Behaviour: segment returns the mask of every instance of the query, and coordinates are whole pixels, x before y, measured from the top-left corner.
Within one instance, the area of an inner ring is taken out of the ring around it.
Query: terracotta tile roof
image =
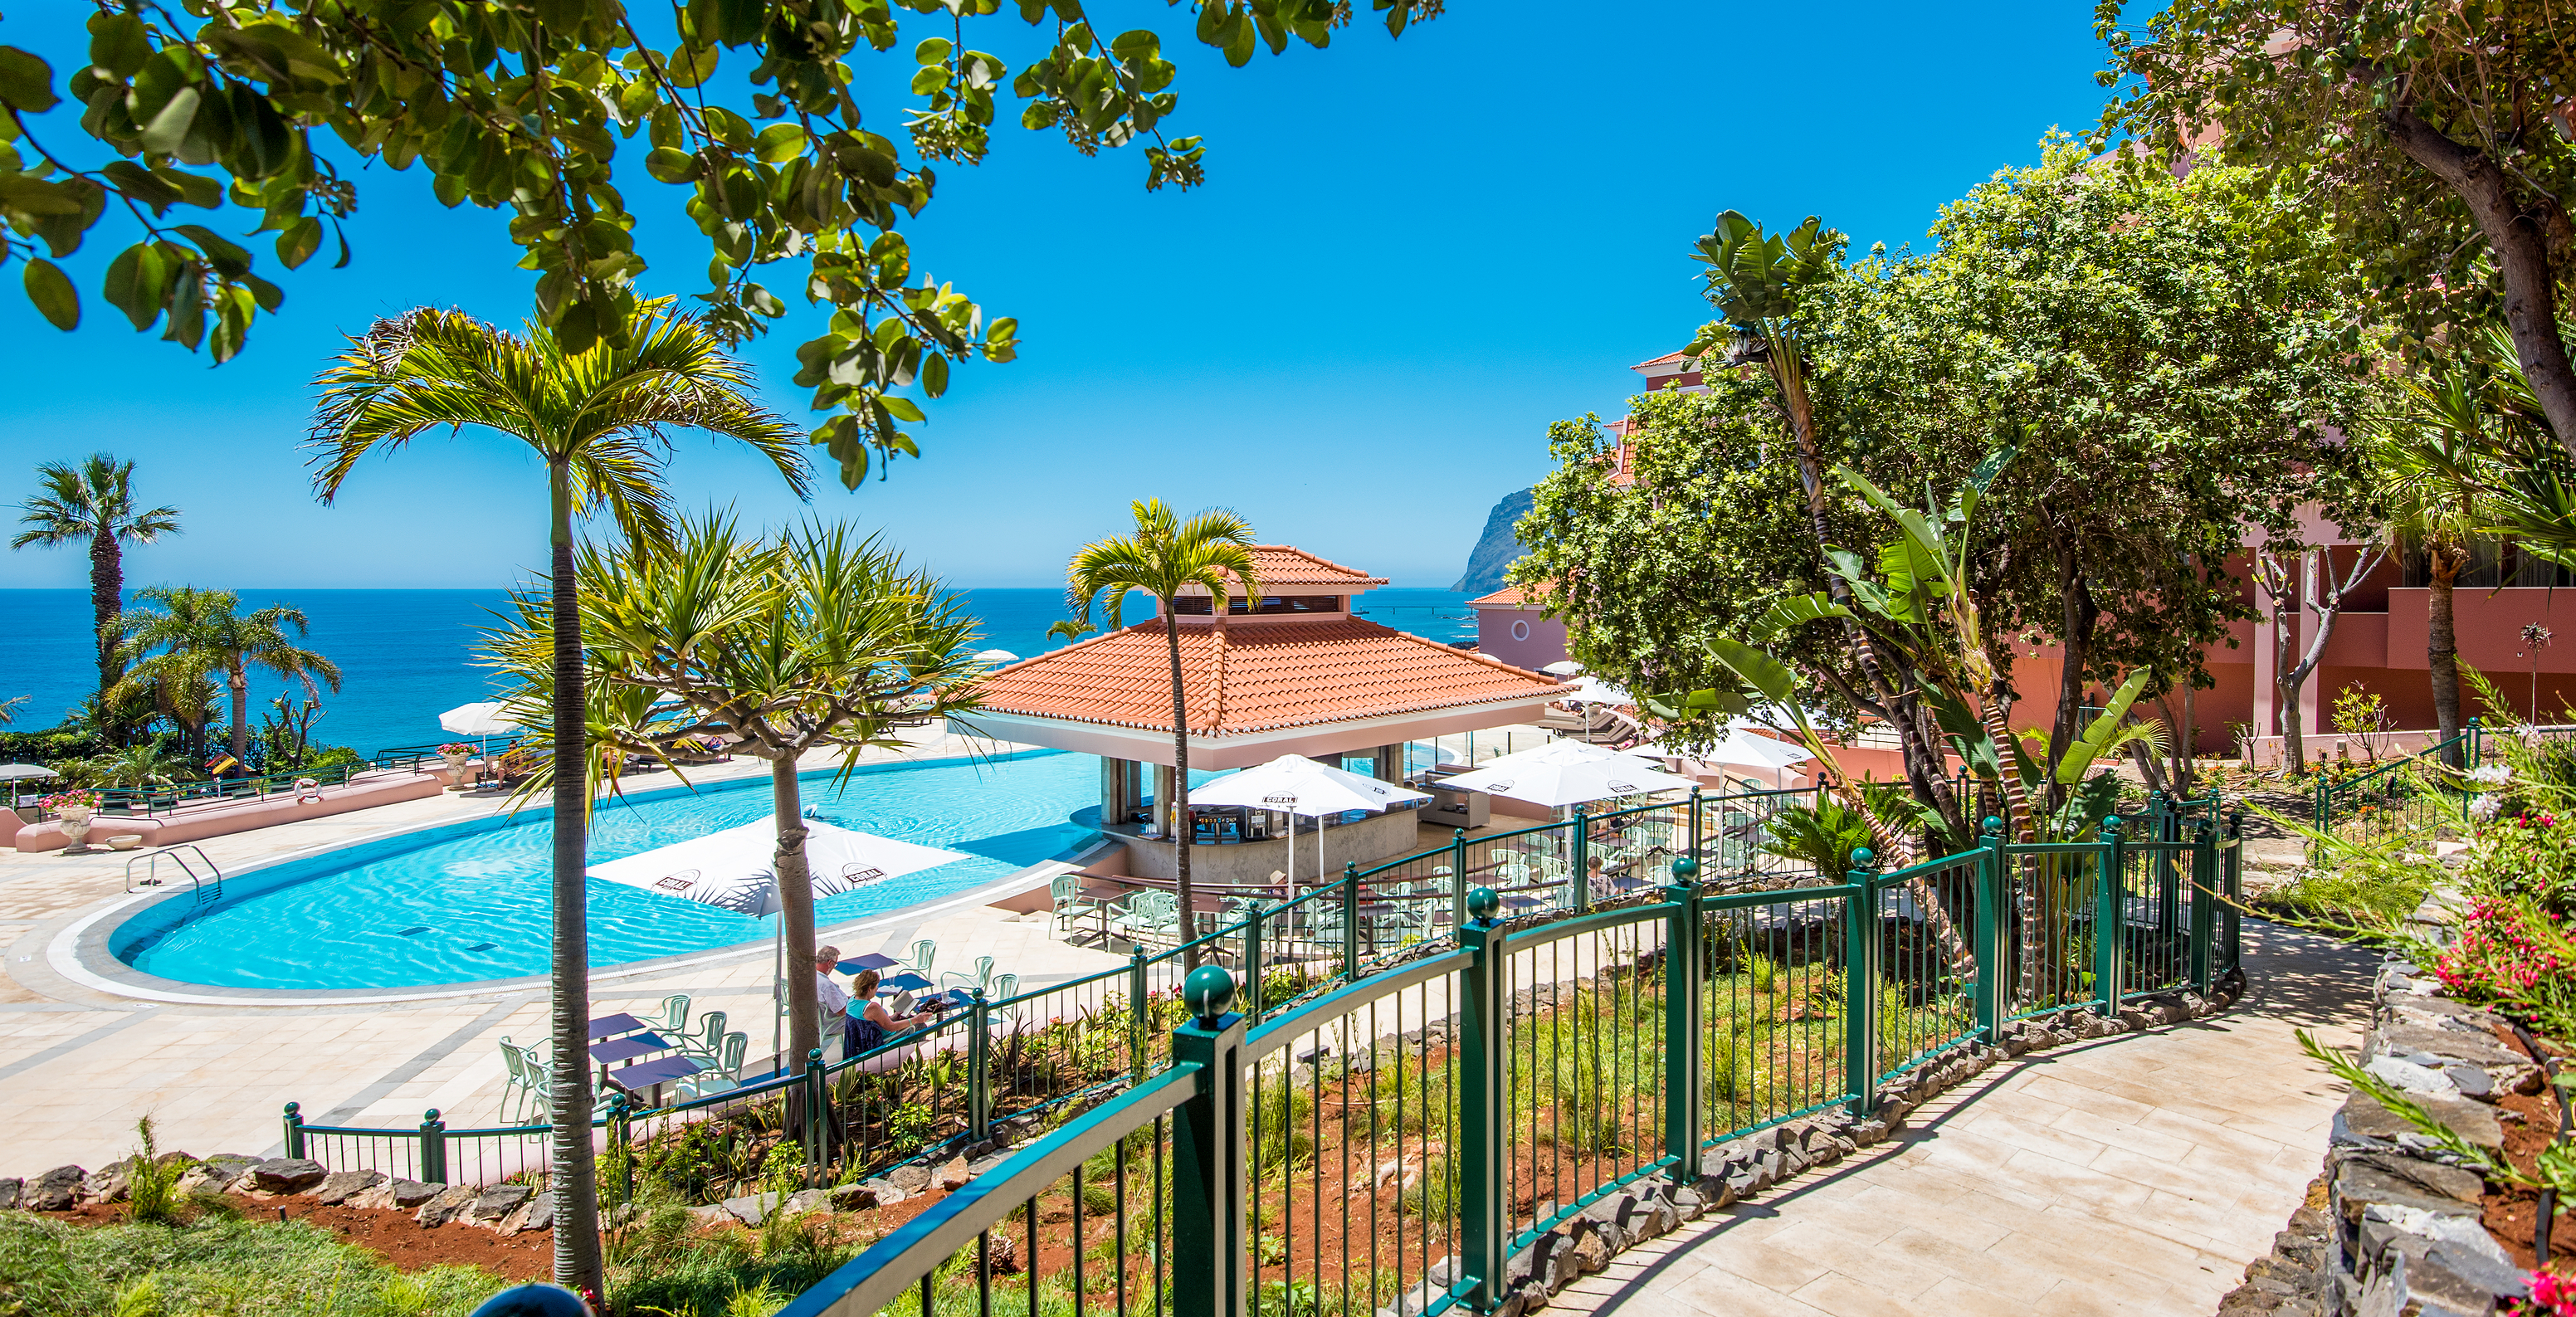
[[[1226,736],[1450,708],[1516,697],[1554,698],[1570,688],[1553,678],[1355,618],[1186,625],[1179,633],[1188,719],[1193,735]],[[1169,651],[1159,618],[999,668],[984,683],[984,708],[993,712],[1144,729],[1170,731]]]
[[[1251,551],[1266,592],[1279,593],[1281,587],[1305,587],[1328,586],[1345,593],[1363,591],[1388,584],[1387,579],[1374,577],[1363,571],[1326,560],[1290,545],[1256,545]],[[1206,591],[1197,587],[1186,587],[1182,593],[1202,596]]]
[[[1688,359],[1685,353],[1677,350],[1635,365],[1630,369],[1642,372],[1654,366],[1680,363]]]
[[[1499,606],[1520,606],[1526,602],[1526,596],[1518,587],[1506,586],[1494,592],[1469,601],[1468,606],[1492,605]]]

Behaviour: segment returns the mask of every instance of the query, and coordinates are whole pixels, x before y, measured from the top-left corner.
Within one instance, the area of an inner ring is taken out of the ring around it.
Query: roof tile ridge
[[[1269,550],[1293,554],[1324,567],[1349,574],[1355,577],[1384,584],[1388,578],[1379,578],[1366,571],[1325,558],[1312,552],[1293,545],[1280,544],[1276,545],[1252,545],[1253,550]]]
[[[1471,660],[1516,676],[1529,677],[1570,689],[1570,684],[1556,681],[1549,675],[1502,662],[1479,651],[1463,650],[1448,644],[1357,618],[1351,618],[1355,622],[1424,646],[1441,650],[1460,658]]]

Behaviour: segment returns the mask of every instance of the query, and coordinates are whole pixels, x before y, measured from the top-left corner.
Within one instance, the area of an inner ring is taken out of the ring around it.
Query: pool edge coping
[[[47,966],[74,984],[116,997],[186,1005],[305,1006],[381,1005],[456,999],[545,989],[551,984],[551,974],[379,989],[231,988],[170,980],[139,972],[109,951],[108,940],[124,920],[110,917],[185,895],[177,891],[129,893],[80,915],[51,938],[46,948]],[[1081,867],[1094,852],[1117,842],[1103,833],[1089,841],[940,900],[904,906],[816,932],[846,935],[889,921],[946,911],[1025,887],[1031,879]],[[591,969],[592,984],[717,962],[766,948],[772,939],[764,938]],[[284,852],[233,871],[242,875],[424,830],[480,821],[450,817],[417,821],[338,841]],[[683,781],[629,794],[644,795],[696,789]],[[552,805],[530,806],[533,811],[551,813]]]

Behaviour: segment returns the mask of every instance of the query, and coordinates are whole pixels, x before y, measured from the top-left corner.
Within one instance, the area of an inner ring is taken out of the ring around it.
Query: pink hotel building
[[[2496,680],[2517,717],[2532,717],[2535,695],[2541,722],[2557,721],[2562,705],[2576,701],[2576,573],[2517,553],[2509,543],[2481,545],[2454,592],[2458,657]],[[2311,755],[2337,752],[2330,717],[2336,694],[2355,685],[2382,697],[2394,728],[2423,729],[2435,726],[2429,683],[2427,586],[2421,556],[2395,553],[2366,576],[2336,623],[2319,664],[2300,693],[2302,725]],[[2204,659],[2216,684],[2194,700],[2195,743],[2200,754],[2230,754],[2236,723],[2256,728],[2256,758],[2269,763],[2277,754],[2279,704],[2273,678],[2279,626],[2295,627],[2292,663],[2305,654],[2318,623],[2303,606],[2285,618],[2247,582],[2243,587],[2266,616],[2234,625],[2230,641],[2211,646]],[[1517,666],[1535,668],[1566,657],[1566,629],[1508,588],[1470,602],[1478,614],[1479,650]],[[2016,685],[2029,697],[2055,690],[2058,668],[2054,646],[2016,652]],[[1634,366],[1648,389],[1701,390],[1700,374],[1675,352]],[[2315,555],[2347,571],[2364,546],[2343,538],[2331,525],[2311,523],[2310,542],[2327,545]],[[2537,623],[2560,638],[2533,649],[2521,639],[2524,626]],[[1628,480],[1624,446],[1612,480]],[[1608,428],[1624,439],[1630,423],[1623,419]],[[2470,700],[2463,715],[2478,712]]]

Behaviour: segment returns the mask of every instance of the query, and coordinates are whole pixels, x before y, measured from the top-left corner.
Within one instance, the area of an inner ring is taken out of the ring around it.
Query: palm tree
[[[395,451],[430,430],[480,427],[526,443],[545,463],[550,494],[552,718],[555,727],[583,728],[586,704],[575,579],[574,515],[604,507],[632,546],[668,543],[671,528],[661,476],[673,429],[698,429],[748,444],[771,460],[801,499],[810,490],[801,432],[751,398],[752,374],[710,331],[663,299],[636,303],[626,323],[580,352],[567,351],[549,328],[531,321],[520,336],[457,312],[423,308],[375,324],[316,379],[322,397],[311,436],[317,496],[329,504],[365,454]],[[556,1276],[566,1286],[599,1294],[604,1282],[597,1226],[587,1058],[586,753],[553,756],[552,991]]]
[[[60,462],[43,463],[36,469],[44,491],[21,504],[23,529],[11,540],[11,548],[58,547],[86,540],[90,552],[98,690],[103,694],[116,684],[123,670],[109,625],[123,608],[122,544],[148,544],[179,530],[180,509],[169,506],[137,508],[132,489],[133,461],[119,462],[107,453],[93,453],[76,466]]]
[[[178,730],[182,753],[201,760],[209,744],[205,730],[215,716],[216,690],[212,676],[221,669],[215,650],[194,640],[219,628],[218,616],[232,612],[237,602],[227,591],[184,587],[153,587],[137,600],[158,606],[118,613],[109,624],[122,674],[115,686],[94,701],[97,708],[132,707],[145,701]]]
[[[744,538],[729,519],[714,515],[689,523],[676,547],[665,552],[586,548],[577,568],[592,681],[591,738],[616,752],[663,756],[681,739],[724,734],[734,751],[770,761],[789,1014],[788,1058],[802,1058],[819,1044],[815,978],[797,968],[812,964],[816,926],[798,767],[804,753],[839,750],[845,773],[866,748],[903,748],[902,730],[944,720],[979,708],[976,628],[936,577],[907,568],[899,555],[838,525],[807,525],[772,544]],[[524,595],[517,625],[495,635],[490,651],[519,687],[510,704],[524,704],[545,679],[537,658],[550,648],[543,611]],[[673,717],[674,702],[691,712]]]
[[[301,609],[276,604],[245,614],[238,613],[238,596],[232,591],[156,586],[138,592],[137,603],[158,606],[158,612],[139,609],[120,614],[113,626],[122,635],[126,654],[139,656],[155,649],[186,658],[183,665],[223,674],[230,699],[228,752],[237,761],[247,760],[249,733],[248,700],[250,668],[258,668],[305,687],[308,696],[318,698],[315,677],[338,692],[341,672],[329,659],[296,643],[310,625]]]
[[[2446,744],[2463,729],[2453,600],[2458,576],[2470,563],[2470,543],[2488,518],[2483,490],[2496,480],[2497,446],[2490,425],[2505,413],[2465,371],[2407,383],[2401,403],[2376,417],[2368,446],[2369,472],[2391,536],[2425,554],[2427,569],[2428,668],[2439,736]],[[2461,764],[2456,746],[2445,755],[2453,768]]]
[[[1124,597],[1131,589],[1153,596],[1163,619],[1169,655],[1174,725],[1174,800],[1159,802],[1176,846],[1176,888],[1185,929],[1195,933],[1191,863],[1193,832],[1186,804],[1189,771],[1186,696],[1174,603],[1183,589],[1194,585],[1207,589],[1216,625],[1223,626],[1230,596],[1238,588],[1254,606],[1264,594],[1252,553],[1254,535],[1248,523],[1230,511],[1215,509],[1199,512],[1184,525],[1159,498],[1132,503],[1135,532],[1084,546],[1068,565],[1067,603],[1074,624],[1087,627],[1095,601],[1105,594],[1108,625],[1121,627]],[[1186,968],[1196,968],[1196,950],[1186,954]]]
[[[168,733],[164,733],[123,748],[67,764],[87,785],[141,790],[155,784],[170,786],[189,767],[185,758],[167,752]]]

